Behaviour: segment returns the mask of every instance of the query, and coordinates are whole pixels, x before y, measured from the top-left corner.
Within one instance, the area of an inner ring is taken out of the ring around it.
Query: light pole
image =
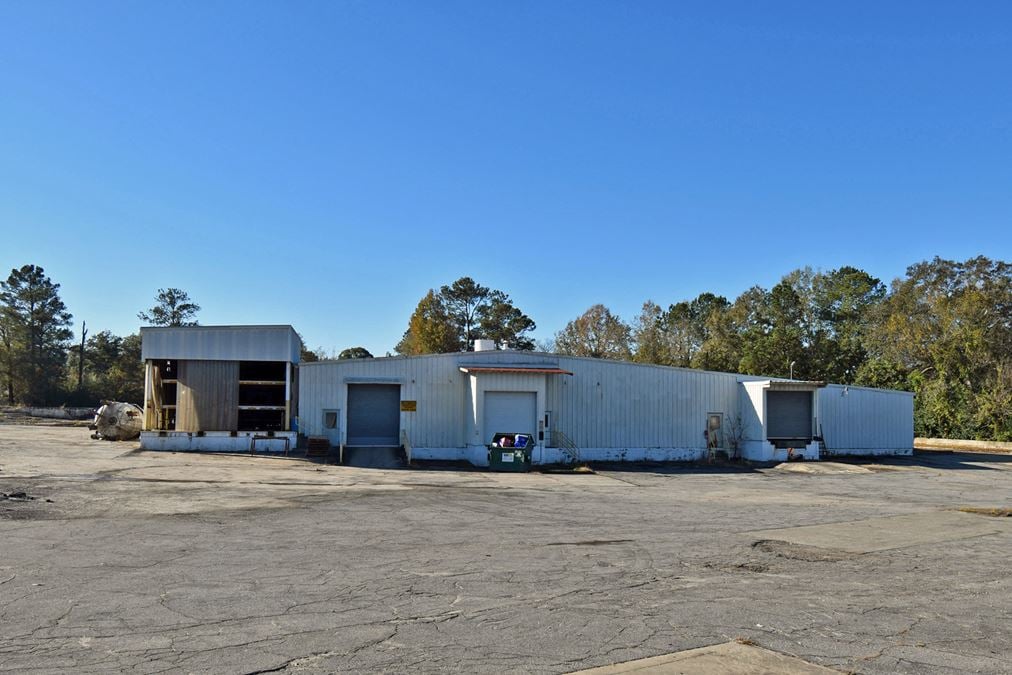
[[[796,361],[791,361],[789,366],[790,368],[790,380],[794,380],[793,372]]]

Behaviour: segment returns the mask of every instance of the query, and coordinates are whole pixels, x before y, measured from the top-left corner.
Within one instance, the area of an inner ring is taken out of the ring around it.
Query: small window
[[[335,429],[337,425],[337,412],[324,412],[324,427],[327,429]]]
[[[723,415],[720,413],[708,413],[707,418],[707,426],[706,435],[708,448],[712,450],[723,447],[721,428]]]

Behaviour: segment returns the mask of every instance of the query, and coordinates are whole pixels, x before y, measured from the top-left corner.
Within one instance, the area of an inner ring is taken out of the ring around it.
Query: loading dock
[[[767,398],[767,439],[777,447],[804,447],[813,441],[813,392],[809,390],[768,390],[766,394]]]
[[[532,436],[537,428],[537,392],[497,391],[485,391],[484,429],[487,431],[531,434]]]
[[[740,413],[742,424],[742,455],[747,459],[762,461],[784,461],[790,459],[819,459],[822,450],[821,440],[817,440],[819,391],[827,386],[825,382],[788,380],[751,380],[741,382]],[[912,404],[910,410],[910,446],[912,450]]]
[[[352,447],[394,447],[400,445],[400,384],[355,383],[347,385],[347,446]]]

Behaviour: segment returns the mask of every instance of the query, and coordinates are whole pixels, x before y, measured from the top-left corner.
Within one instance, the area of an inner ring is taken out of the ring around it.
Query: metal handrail
[[[412,449],[406,430],[401,430],[401,445],[403,446],[406,456],[407,465],[410,466],[412,461],[411,457],[412,453]]]
[[[821,420],[818,424],[820,444],[821,444],[822,450],[824,450],[827,456],[830,456],[834,454],[830,449],[826,441]]]
[[[251,455],[255,454],[256,444],[256,440],[267,441],[284,441],[284,454],[287,458],[289,454],[290,446],[290,440],[288,436],[276,436],[260,435],[254,434],[250,440],[250,447],[249,451]]]
[[[565,433],[560,430],[551,430],[552,444],[563,452],[569,459],[571,463],[580,463],[580,449]]]

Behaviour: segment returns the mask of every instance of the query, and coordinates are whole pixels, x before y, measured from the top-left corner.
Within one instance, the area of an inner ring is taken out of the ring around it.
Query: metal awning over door
[[[348,384],[347,419],[347,446],[377,446],[392,447],[400,445],[400,384]]]

